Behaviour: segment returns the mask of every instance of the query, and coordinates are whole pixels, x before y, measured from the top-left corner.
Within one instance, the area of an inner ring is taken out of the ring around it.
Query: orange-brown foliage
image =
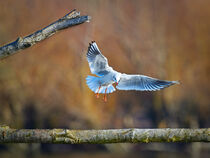
[[[210,37],[210,18],[209,1],[184,0],[170,1],[163,0],[115,1],[94,1],[90,0],[82,1],[63,1],[21,0],[17,1],[8,0],[0,2],[0,44],[2,45],[18,37],[27,35],[47,25],[75,8],[85,14],[92,16],[90,23],[86,23],[63,31],[48,39],[34,46],[0,62],[0,121],[18,127],[24,126],[25,118],[23,117],[24,109],[35,107],[36,115],[32,112],[37,127],[46,127],[45,123],[51,127],[92,128],[148,127],[191,126],[191,117],[198,121],[198,117],[204,122],[203,126],[207,126],[209,113],[210,75],[210,49],[209,45]],[[88,44],[92,40],[96,41],[103,54],[108,58],[110,66],[121,72],[130,73],[138,73],[169,80],[180,80],[182,83],[159,92],[128,92],[118,91],[108,96],[108,103],[103,103],[102,99],[96,99],[94,94],[86,87],[85,78],[90,72],[85,56]],[[180,119],[185,120],[179,124]]]

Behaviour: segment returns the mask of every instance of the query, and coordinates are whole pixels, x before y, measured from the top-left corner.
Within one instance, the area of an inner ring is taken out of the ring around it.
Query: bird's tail
[[[103,86],[100,87],[100,82],[100,77],[91,76],[87,76],[86,78],[86,82],[89,88],[95,93],[105,93],[105,89],[107,94],[110,93],[114,92],[115,90],[115,88],[111,85],[107,86]],[[100,88],[100,89],[99,90],[99,86]]]
[[[97,93],[97,91],[100,85],[99,82],[99,77],[91,76],[87,76],[86,78],[86,82],[88,86],[93,92]]]
[[[100,93],[106,94],[105,93],[105,91],[107,95],[108,94],[114,92],[116,89],[111,85],[110,85],[106,87],[102,87],[99,92]],[[106,89],[107,89],[107,90],[106,91]]]

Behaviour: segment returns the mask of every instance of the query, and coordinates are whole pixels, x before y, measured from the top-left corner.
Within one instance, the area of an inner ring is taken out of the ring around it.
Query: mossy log
[[[134,128],[130,129],[118,129],[96,130],[80,130],[58,129],[12,129],[7,126],[0,126],[0,143],[49,143],[72,144],[96,144],[119,143],[139,143],[162,142],[210,142],[210,128],[196,129],[172,129],[168,128],[162,129],[138,129]]]
[[[39,42],[46,39],[54,34],[59,31],[82,23],[87,22],[89,21],[91,17],[89,16],[80,16],[80,13],[75,10],[74,10],[67,14],[63,17],[49,25],[44,28],[33,33],[25,37],[18,37],[15,41],[4,46],[0,47],[0,59],[14,54],[19,50],[25,49],[32,46],[38,42]]]

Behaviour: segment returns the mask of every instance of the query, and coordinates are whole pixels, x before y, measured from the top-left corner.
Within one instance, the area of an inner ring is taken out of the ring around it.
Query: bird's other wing
[[[86,55],[89,65],[90,69],[92,74],[96,74],[98,76],[103,76],[111,71],[113,69],[108,65],[108,61],[106,57],[102,55],[102,54],[99,49],[96,43],[96,42],[92,41],[94,42],[91,42],[88,48],[88,51]]]
[[[161,80],[157,79],[142,75],[132,75],[122,74],[117,86],[116,87],[117,89],[122,90],[130,90],[147,91],[153,91],[160,90],[164,88],[168,87],[175,84],[179,84],[179,82],[177,81],[171,81]]]

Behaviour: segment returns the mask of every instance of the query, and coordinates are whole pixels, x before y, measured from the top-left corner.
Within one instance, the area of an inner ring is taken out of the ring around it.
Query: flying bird
[[[88,50],[86,55],[89,65],[91,73],[97,75],[95,76],[87,76],[86,78],[86,82],[89,88],[95,93],[97,98],[99,98],[100,93],[104,94],[104,100],[106,103],[107,99],[106,94],[113,93],[116,89],[121,90],[126,90],[147,91],[155,91],[160,90],[175,84],[179,84],[179,82],[177,81],[171,81],[161,80],[143,75],[134,75],[117,72],[118,71],[113,70],[113,68],[108,65],[108,61],[106,57],[102,54],[97,45],[95,41],[94,41],[89,44]],[[116,83],[116,84],[115,88],[113,85]]]

